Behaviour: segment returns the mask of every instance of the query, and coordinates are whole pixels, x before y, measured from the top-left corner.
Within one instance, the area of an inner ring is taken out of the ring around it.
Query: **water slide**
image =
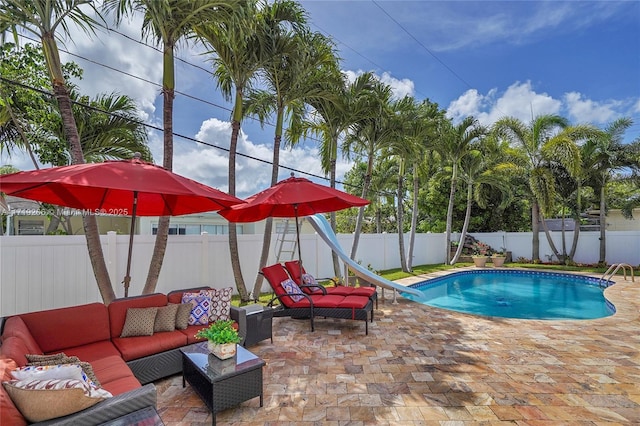
[[[324,216],[318,214],[306,217],[316,231],[321,237],[356,276],[366,281],[386,289],[395,290],[399,292],[412,294],[418,296],[423,295],[420,291],[386,279],[373,273],[356,262],[351,259],[341,246],[329,223]]]

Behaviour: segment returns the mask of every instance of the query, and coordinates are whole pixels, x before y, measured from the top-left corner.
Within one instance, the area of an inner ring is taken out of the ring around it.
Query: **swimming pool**
[[[423,292],[423,296],[405,295],[404,297],[427,305],[460,312],[489,316],[525,319],[594,319],[613,315],[615,308],[603,295],[604,289],[596,278],[560,273],[514,270],[476,270],[460,272],[415,284],[411,286]]]

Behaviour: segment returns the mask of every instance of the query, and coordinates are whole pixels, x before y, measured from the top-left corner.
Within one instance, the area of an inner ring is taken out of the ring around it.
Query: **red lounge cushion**
[[[167,296],[159,293],[126,298],[116,299],[109,304],[108,308],[111,338],[119,338],[122,332],[125,322],[128,308],[137,308],[158,307],[167,305]]]
[[[376,288],[374,287],[349,287],[353,290],[351,294],[351,295],[360,296],[370,297],[376,292]]]
[[[44,353],[64,352],[66,348],[79,346],[109,339],[109,318],[106,305],[100,303],[93,303],[78,306],[34,312],[20,315],[34,338]]]
[[[340,308],[350,308],[361,309],[365,307],[369,302],[369,298],[364,296],[347,296],[339,305]]]
[[[0,383],[0,425],[22,426],[28,424],[11,399],[2,385]],[[12,380],[11,372],[17,368],[17,365],[13,359],[1,357],[0,360],[0,382]]]
[[[125,361],[129,361],[183,346],[187,344],[186,336],[181,331],[177,330],[172,332],[164,332],[156,333],[151,336],[141,336],[121,338],[114,338],[113,342],[120,352]]]
[[[314,295],[310,296],[313,301],[313,307],[323,307],[328,308],[337,307],[342,301],[345,297],[337,295]],[[293,308],[307,307],[311,304],[309,302],[306,298],[292,305]]]

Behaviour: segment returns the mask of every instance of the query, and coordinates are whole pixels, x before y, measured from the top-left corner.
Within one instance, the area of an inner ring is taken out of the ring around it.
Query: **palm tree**
[[[443,125],[440,136],[434,143],[434,148],[440,155],[451,167],[451,173],[450,190],[446,221],[446,258],[448,264],[450,260],[450,252],[454,202],[456,189],[458,182],[458,173],[461,159],[469,152],[472,143],[477,142],[480,138],[486,134],[486,129],[473,117],[467,117],[458,124],[454,125],[446,122],[440,123]]]
[[[103,7],[108,11],[114,11],[118,23],[126,16],[135,12],[140,12],[144,15],[142,30],[143,38],[152,39],[156,44],[161,46],[163,53],[163,80],[162,84],[163,102],[163,166],[168,170],[172,170],[173,160],[173,107],[175,95],[175,73],[174,54],[177,44],[194,34],[194,26],[207,22],[222,22],[228,20],[237,6],[238,1],[228,0],[105,0]],[[167,243],[170,220],[170,216],[162,216],[159,220],[154,249],[145,285],[142,294],[154,293],[162,266]],[[129,283],[125,281],[125,289]]]
[[[388,125],[392,116],[390,107],[392,93],[390,87],[376,79],[371,73],[364,73],[358,77],[351,87],[352,93],[351,97],[354,110],[360,112],[358,117],[352,117],[353,123],[344,144],[344,148],[350,156],[353,153],[367,159],[367,169],[363,184],[361,198],[368,198],[371,176],[377,152],[379,151],[392,134]],[[365,208],[360,206],[356,222],[353,245],[350,255],[351,259],[355,259],[364,217]]]
[[[234,103],[231,120],[231,134],[229,150],[229,168],[228,172],[229,194],[236,195],[236,159],[238,138],[241,127],[241,122],[244,116],[243,103],[244,96],[249,90],[264,62],[264,57],[261,52],[264,40],[260,40],[257,28],[258,18],[258,10],[255,4],[250,2],[248,6],[244,7],[236,19],[223,23],[204,23],[196,28],[196,33],[209,49],[208,54],[215,55],[212,60],[214,73],[217,83],[226,99]],[[237,228],[232,225],[229,229],[229,243],[231,260],[236,286],[242,301],[248,301],[249,297],[242,275],[238,249],[237,234]]]
[[[280,151],[285,121],[300,121],[304,113],[304,104],[307,99],[323,97],[315,84],[309,84],[309,79],[316,69],[335,65],[336,60],[330,42],[319,33],[309,33],[304,26],[307,17],[297,2],[283,1],[267,5],[260,15],[265,49],[264,48],[265,62],[261,74],[267,86],[267,91],[253,92],[249,94],[246,111],[248,115],[256,111],[263,124],[268,112],[276,112],[272,168],[271,185],[275,185],[278,179]],[[265,225],[259,268],[266,266],[271,242],[272,218],[267,218]],[[257,275],[252,295],[256,298],[260,295],[262,283],[262,275]],[[296,141],[289,136],[288,142],[291,146]],[[286,30],[283,24],[291,26],[294,30]]]
[[[85,162],[67,85],[63,72],[56,37],[60,28],[63,36],[69,37],[70,22],[82,29],[88,34],[92,34],[98,22],[84,11],[94,12],[98,19],[102,19],[93,2],[88,0],[4,0],[0,5],[0,33],[10,29],[21,28],[39,38],[41,42],[53,88],[63,122],[64,131],[70,147],[72,164],[81,164]],[[82,218],[89,255],[98,287],[104,302],[109,303],[115,298],[102,250],[96,218],[94,215],[83,215]]]
[[[556,115],[542,115],[536,117],[527,125],[517,118],[510,117],[502,118],[495,123],[493,130],[498,137],[507,140],[511,146],[516,147],[521,150],[523,160],[523,173],[528,179],[528,184],[532,205],[532,259],[535,263],[540,261],[539,250],[539,227],[544,215],[549,215],[554,205],[555,193],[554,179],[548,165],[548,160],[552,153],[557,153],[556,158],[571,171],[577,171],[579,163],[579,152],[575,143],[569,136],[554,138],[564,128],[568,126],[568,121],[563,117]],[[553,241],[547,233],[548,242],[553,245]]]
[[[609,124],[600,135],[595,135],[588,139],[582,149],[584,167],[588,174],[586,180],[599,196],[600,241],[599,262],[601,266],[606,265],[606,233],[607,185],[614,180],[617,173],[637,173],[640,169],[640,158],[638,154],[640,143],[624,144],[623,140],[624,132],[634,123],[628,118],[621,118]]]

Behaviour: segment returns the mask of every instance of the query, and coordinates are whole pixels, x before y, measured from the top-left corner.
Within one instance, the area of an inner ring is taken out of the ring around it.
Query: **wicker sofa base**
[[[182,365],[180,349],[176,348],[168,351],[133,360],[127,362],[127,364],[141,384],[147,384],[168,376],[178,374],[182,372]]]

